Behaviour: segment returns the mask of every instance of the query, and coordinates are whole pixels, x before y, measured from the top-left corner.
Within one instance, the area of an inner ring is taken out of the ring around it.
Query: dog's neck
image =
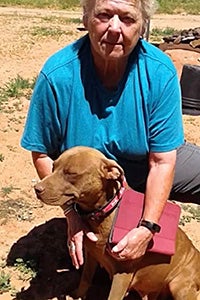
[[[76,204],[75,208],[79,215],[83,216],[85,218],[95,221],[100,222],[108,216],[118,205],[121,199],[125,189],[125,184],[118,181],[117,180],[113,186],[109,185],[109,189],[107,191],[106,196],[106,200],[105,198],[103,202],[101,198],[101,205],[99,208],[89,212],[84,211],[80,206]]]

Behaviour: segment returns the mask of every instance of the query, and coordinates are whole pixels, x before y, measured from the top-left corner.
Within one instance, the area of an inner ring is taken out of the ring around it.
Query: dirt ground
[[[0,294],[0,300],[10,300],[15,298],[17,292],[17,299],[41,300],[54,299],[65,299],[64,295],[74,288],[80,275],[75,271],[68,272],[71,267],[66,245],[66,226],[62,211],[58,208],[47,207],[41,204],[36,198],[33,191],[33,185],[39,179],[32,165],[29,153],[20,147],[20,140],[29,104],[28,96],[24,95],[16,98],[10,98],[0,111],[0,189],[0,284],[4,273],[10,275],[10,285],[7,292]],[[81,18],[80,11],[68,12],[41,10],[33,10],[10,8],[0,8],[0,64],[1,68],[0,75],[0,87],[4,88],[10,82],[18,76],[32,80],[36,77],[45,60],[54,52],[85,33],[77,29],[83,25],[66,22],[68,17]],[[193,16],[192,15],[156,15],[151,22],[151,28],[157,27],[161,28],[172,27],[179,30],[184,29],[194,28],[200,25],[200,16]],[[182,213],[184,226],[181,225],[196,246],[200,251],[200,220],[197,207],[193,205],[186,205]],[[200,65],[200,53],[182,50],[169,50],[165,52],[173,59],[179,75],[184,64]],[[183,115],[185,130],[186,140],[200,145],[200,116]],[[40,35],[41,28],[53,29],[64,32],[60,35]],[[32,276],[33,262],[37,275],[33,280]],[[17,258],[22,258],[26,266],[21,263],[15,264]],[[101,288],[97,294],[102,299]],[[190,208],[192,213],[186,212]],[[38,34],[34,35],[37,29]]]

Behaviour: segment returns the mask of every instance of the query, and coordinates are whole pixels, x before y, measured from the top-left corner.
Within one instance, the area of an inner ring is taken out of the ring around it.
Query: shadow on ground
[[[34,261],[34,268],[36,272],[36,277],[31,280],[29,288],[18,293],[17,295],[17,299],[29,300],[44,300],[56,297],[60,300],[63,296],[61,295],[66,295],[78,285],[80,273],[73,268],[68,251],[67,247],[66,224],[66,219],[62,218],[55,218],[45,223],[36,227],[25,236],[20,238],[11,248],[7,258],[7,265],[13,266],[18,258],[20,258],[25,262]]]
[[[13,267],[19,257],[25,262],[34,261],[34,268],[36,272],[36,277],[31,280],[28,289],[23,289],[17,293],[16,298],[18,300],[46,300],[54,298],[61,300],[65,299],[66,295],[70,295],[71,291],[77,287],[80,279],[81,271],[78,271],[73,268],[67,247],[66,222],[66,218],[54,218],[47,222],[34,228],[25,236],[20,238],[11,248],[7,258],[7,265]],[[95,275],[92,286],[89,291],[86,300],[105,300],[107,299],[110,286],[110,281],[105,270],[99,268]],[[138,300],[141,298],[134,294],[127,296],[126,300],[131,299]]]

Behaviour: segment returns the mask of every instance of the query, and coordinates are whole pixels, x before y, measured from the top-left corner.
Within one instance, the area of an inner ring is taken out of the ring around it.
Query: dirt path
[[[152,23],[152,28],[158,27],[159,28],[165,28],[167,27],[176,28],[177,30],[189,28],[194,27],[192,28],[199,27],[200,25],[200,16],[198,15],[188,15],[185,13],[180,14],[169,15],[163,14],[155,14],[152,18],[151,25]],[[63,17],[70,18],[68,17],[76,18],[80,17],[80,19],[82,15],[80,9],[70,10],[62,10],[40,9],[29,9],[25,8],[5,7],[0,7],[0,15],[4,15],[11,16],[11,15],[35,17],[36,16],[41,17],[47,17],[51,16],[56,17]]]
[[[32,300],[62,299],[60,295],[66,292],[66,282],[72,286],[71,278],[67,271],[70,266],[66,248],[66,226],[62,212],[58,209],[44,206],[36,200],[32,187],[37,177],[30,159],[30,154],[20,148],[20,140],[29,103],[28,96],[28,90],[25,95],[19,96],[3,103],[0,112],[1,125],[0,130],[0,234],[0,271],[10,275],[11,285],[19,291],[22,287],[26,290],[20,294],[21,299]],[[0,87],[4,87],[18,76],[31,80],[35,78],[47,57],[59,49],[85,33],[76,29],[83,24],[68,23],[67,18],[81,18],[81,11],[66,11],[36,10],[0,7],[0,64],[1,68],[0,75]],[[200,25],[200,16],[175,15],[155,15],[151,22],[151,27],[167,28],[167,26],[179,29],[194,28]],[[180,76],[183,64],[189,63],[199,65],[200,54],[192,51],[173,50],[167,52],[174,61]],[[200,249],[200,224],[197,220],[198,212],[195,206],[191,206],[196,215],[192,214],[190,219],[186,213],[184,229],[197,247]],[[184,116],[185,133],[188,140],[200,145],[200,117]],[[21,257],[26,261],[34,260],[39,268],[39,276],[34,280],[30,281],[29,273],[26,266],[10,267],[6,266],[6,261],[12,265],[17,257]],[[9,300],[14,299],[10,286],[7,293],[0,294],[0,300]],[[44,35],[45,29],[51,29],[52,34]]]

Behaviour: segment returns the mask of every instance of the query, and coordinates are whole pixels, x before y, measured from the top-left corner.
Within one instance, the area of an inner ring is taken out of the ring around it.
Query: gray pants
[[[176,200],[182,202],[190,202],[200,204],[200,147],[187,142],[179,148],[177,152],[177,158],[174,181],[170,197],[170,199]]]
[[[178,148],[177,153],[177,159],[175,171],[175,175],[173,184],[169,199],[187,203],[193,203],[200,204],[200,147],[189,143],[185,142],[182,146]],[[140,164],[136,173],[142,178],[144,178],[144,174],[147,174],[147,165],[145,168],[145,164]],[[132,186],[132,188],[140,192],[145,192],[145,188],[146,182],[139,185]]]

